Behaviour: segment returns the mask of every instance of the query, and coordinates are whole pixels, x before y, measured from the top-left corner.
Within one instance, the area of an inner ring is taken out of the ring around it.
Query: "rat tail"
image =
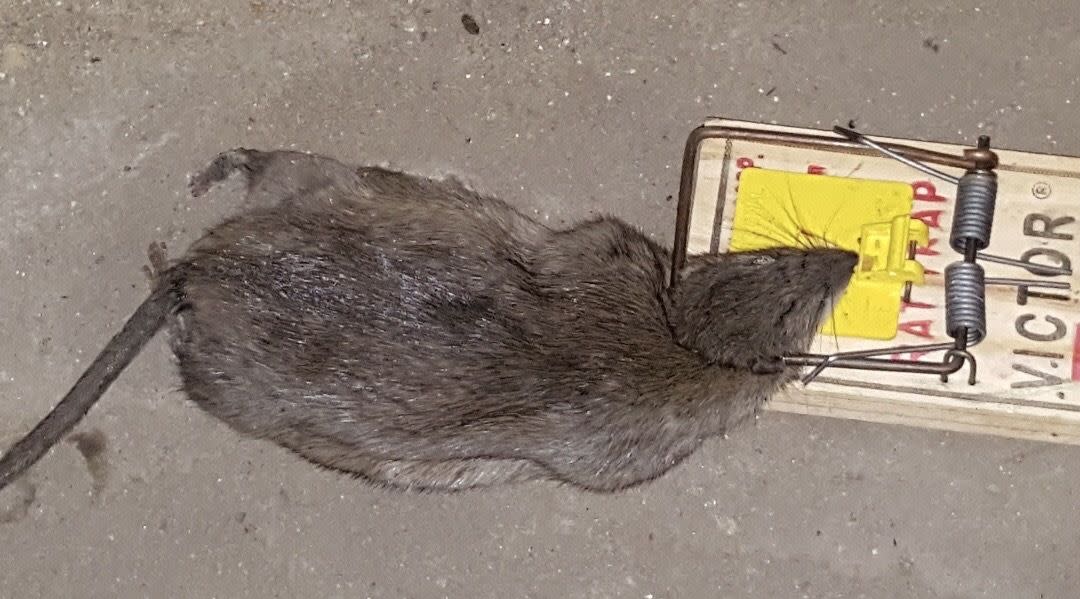
[[[173,272],[164,273],[150,297],[144,301],[94,360],[59,403],[33,430],[7,450],[0,459],[0,489],[4,488],[31,467],[70,431],[75,427],[126,367],[164,324],[167,317],[179,302],[177,278]]]

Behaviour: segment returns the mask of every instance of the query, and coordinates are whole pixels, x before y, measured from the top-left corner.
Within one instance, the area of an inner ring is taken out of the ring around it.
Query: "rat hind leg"
[[[322,190],[335,189],[346,191],[359,189],[360,178],[356,168],[325,156],[285,150],[263,151],[244,148],[236,148],[219,154],[200,172],[192,176],[189,186],[192,197],[198,197],[206,193],[217,184],[240,172],[245,178],[247,185],[246,207],[250,208],[274,206],[282,202],[313,195]]]
[[[376,482],[403,489],[430,491],[456,491],[512,484],[547,478],[545,471],[530,460],[508,459],[484,459],[477,458],[437,461],[388,460],[378,462],[373,470],[366,472],[364,476]]]
[[[244,148],[236,148],[219,154],[205,167],[200,171],[192,176],[189,182],[189,189],[192,197],[199,197],[205,194],[218,183],[226,180],[234,173],[240,171],[251,171],[253,167],[257,165],[261,152]]]
[[[436,460],[407,460],[378,458],[316,435],[299,434],[291,430],[282,435],[273,435],[274,440],[317,465],[359,476],[373,483],[408,490],[447,492],[509,484],[549,478],[545,469],[530,460],[524,459],[477,458]]]

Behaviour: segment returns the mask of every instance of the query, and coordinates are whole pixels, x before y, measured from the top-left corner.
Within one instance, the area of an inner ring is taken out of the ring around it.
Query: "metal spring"
[[[969,242],[974,243],[976,251],[988,248],[995,210],[997,187],[997,175],[991,171],[971,170],[964,174],[959,180],[957,188],[952,229],[950,235],[950,244],[954,251],[964,254],[968,251]]]
[[[959,261],[948,265],[945,270],[946,333],[955,339],[961,337],[966,329],[967,346],[975,346],[986,336],[987,329],[985,299],[985,275],[982,266],[974,262]]]

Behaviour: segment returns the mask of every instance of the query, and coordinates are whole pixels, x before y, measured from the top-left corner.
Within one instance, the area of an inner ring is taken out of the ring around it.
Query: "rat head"
[[[846,288],[858,259],[855,253],[839,249],[816,248],[808,249],[779,248],[775,249],[689,257],[677,283],[670,291],[670,319],[677,341],[685,347],[697,351],[710,362],[764,372],[778,372],[783,370],[779,357],[788,354],[805,352],[836,301]]]

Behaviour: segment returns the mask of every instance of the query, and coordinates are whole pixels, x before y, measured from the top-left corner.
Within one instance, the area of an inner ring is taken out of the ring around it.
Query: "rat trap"
[[[992,149],[986,136],[971,147],[866,136],[837,126],[832,132],[715,119],[693,131],[685,145],[672,266],[678,271],[687,255],[783,247],[843,247],[859,254],[856,270],[808,353],[783,357],[787,364],[803,367],[805,385],[773,399],[768,408],[783,411],[1080,444],[1080,283],[1071,263],[1080,248],[1080,158]]]

